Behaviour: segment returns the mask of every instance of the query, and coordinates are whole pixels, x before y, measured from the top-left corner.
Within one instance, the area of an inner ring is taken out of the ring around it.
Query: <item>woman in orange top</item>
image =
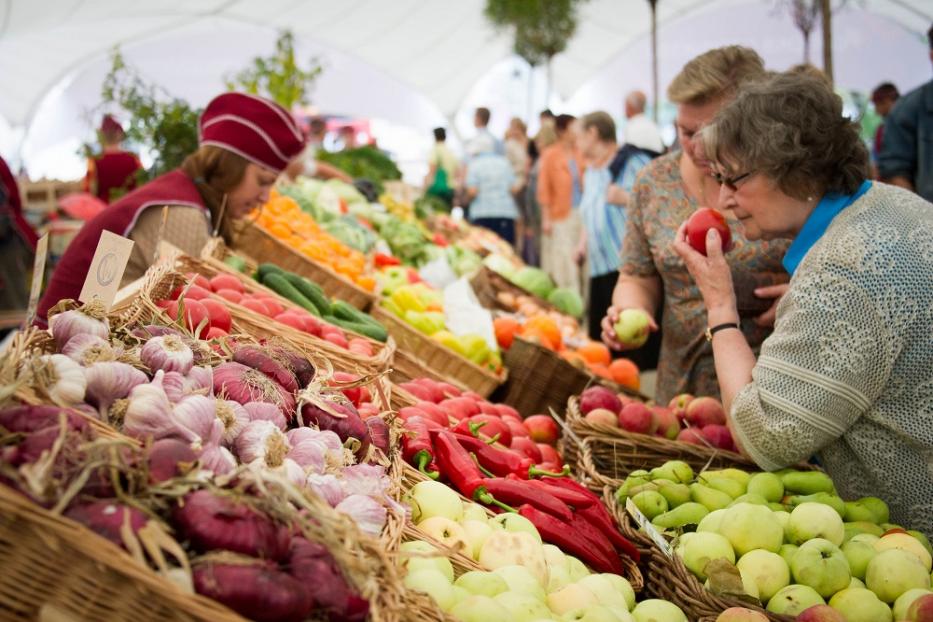
[[[557,285],[581,292],[581,283],[579,267],[574,260],[574,250],[580,237],[581,221],[577,208],[582,194],[582,160],[576,146],[575,124],[577,119],[570,115],[559,115],[556,120],[557,142],[545,149],[541,154],[537,191],[537,199],[541,209],[541,227],[542,231],[541,250],[542,268],[551,275]]]

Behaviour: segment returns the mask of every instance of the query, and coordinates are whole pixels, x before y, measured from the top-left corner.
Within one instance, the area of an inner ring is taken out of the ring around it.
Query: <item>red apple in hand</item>
[[[559,433],[557,424],[550,416],[538,414],[530,416],[524,420],[524,425],[528,429],[530,438],[537,443],[554,444],[558,441]]]
[[[699,209],[692,214],[686,222],[686,233],[689,244],[701,254],[706,255],[706,241],[707,231],[712,228],[719,232],[723,252],[728,252],[731,248],[731,233],[723,215],[714,209],[704,207]]]

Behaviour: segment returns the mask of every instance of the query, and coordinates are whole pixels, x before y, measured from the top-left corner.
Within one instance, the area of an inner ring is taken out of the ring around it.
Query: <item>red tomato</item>
[[[544,462],[554,464],[558,466],[558,471],[564,465],[560,454],[553,446],[542,443],[535,443],[541,453]]]
[[[706,236],[709,229],[715,229],[720,235],[723,253],[731,250],[731,233],[724,217],[721,213],[713,209],[704,207],[697,210],[688,219],[686,225],[686,234],[690,245],[701,254],[706,255]]]
[[[214,298],[208,298],[199,302],[207,309],[209,314],[211,327],[224,331],[225,333],[229,333],[232,325],[232,319],[229,311],[224,304]]]
[[[231,302],[239,304],[243,299],[243,295],[241,292],[231,289],[227,289],[223,288],[221,289],[215,290],[215,294],[220,297]]]
[[[372,346],[366,339],[358,338],[349,339],[348,345],[351,352],[364,356],[369,357],[373,356],[373,351]]]
[[[211,286],[209,280],[204,276],[200,274],[190,272],[186,274],[187,279],[188,277],[189,282],[193,280],[194,284],[206,290],[211,291]]]
[[[268,309],[271,316],[277,315],[285,310],[279,301],[269,296],[257,296],[257,299],[261,301]]]
[[[323,334],[323,339],[332,343],[344,349],[348,349],[348,343],[346,338],[342,332],[329,331]]]
[[[244,307],[254,312],[268,317],[272,317],[272,315],[269,311],[268,307],[261,301],[254,298],[244,298],[240,304]]]
[[[286,325],[302,332],[308,332],[306,324],[302,318],[290,312],[284,312],[275,316],[274,319],[278,322]]]
[[[171,296],[173,300],[177,300],[183,293],[185,298],[185,299],[196,300],[202,300],[211,296],[211,291],[196,284],[190,284],[192,285],[179,286],[174,289]]]
[[[211,288],[214,292],[218,292],[223,289],[228,289],[236,291],[242,294],[245,291],[242,282],[235,276],[227,274],[219,274],[210,279],[209,283]]]
[[[542,462],[542,455],[540,450],[534,442],[529,437],[518,436],[513,438],[510,447],[510,448],[532,459],[536,464]]]
[[[200,326],[200,330],[196,333],[199,338],[205,338],[210,326],[210,318],[207,310],[202,303],[196,300],[185,299],[181,304],[183,308],[185,325],[193,334]],[[178,320],[180,313],[178,300],[171,301],[167,309],[169,316],[174,320]]]
[[[216,327],[212,326],[207,332],[206,339],[214,339],[229,335],[228,332]]]

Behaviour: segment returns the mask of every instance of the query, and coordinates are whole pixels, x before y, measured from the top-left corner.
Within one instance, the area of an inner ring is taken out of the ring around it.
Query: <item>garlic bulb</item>
[[[278,406],[267,402],[247,402],[243,406],[249,415],[251,421],[266,420],[273,422],[279,430],[285,431],[287,426],[287,421]]]
[[[88,402],[96,406],[102,415],[106,415],[111,406],[115,401],[126,397],[134,387],[148,382],[147,376],[141,371],[125,363],[111,361],[95,362],[84,370],[87,384],[86,395]],[[68,342],[73,342],[77,337]]]
[[[312,439],[308,439],[296,444],[293,443],[287,457],[296,462],[305,469],[318,473],[322,473],[324,471],[326,464],[327,447],[322,443]]]
[[[51,317],[49,321],[50,331],[59,349],[64,347],[70,339],[79,334],[88,334],[97,336],[103,339],[107,339],[110,331],[109,322],[103,312],[103,306],[89,304],[81,309],[75,309],[59,313]]]
[[[231,400],[215,400],[215,412],[217,419],[223,424],[223,444],[228,447],[233,445],[239,435],[250,421],[250,416],[243,406],[236,402]]]
[[[192,369],[194,356],[192,350],[180,337],[173,335],[166,335],[149,339],[141,349],[139,358],[153,371],[162,370],[167,372],[175,371],[185,375]]]
[[[294,461],[288,458],[285,458],[282,465],[275,470],[282,472],[288,480],[297,486],[302,487],[305,483],[306,476],[304,471],[301,466]]]
[[[183,399],[173,407],[174,415],[179,424],[191,431],[199,438],[203,445],[218,444],[223,436],[224,429],[222,424],[215,415],[216,399],[198,395],[191,395]]]
[[[290,448],[288,441],[285,435],[270,421],[261,420],[248,423],[237,438],[235,443],[237,455],[242,463],[252,463],[256,461],[260,461],[269,467],[277,467],[282,465]]]
[[[53,354],[39,357],[38,363],[34,369],[36,385],[44,388],[50,398],[59,406],[69,406],[77,404],[84,400],[87,384],[83,368],[77,363],[63,354]]]
[[[170,402],[174,404],[182,401],[188,394],[186,377],[179,372],[175,371],[169,371],[164,373],[162,384],[163,389]]]
[[[224,447],[214,444],[208,444],[203,450],[200,456],[201,466],[217,475],[222,475],[228,473],[236,468],[236,460],[231,452]]]
[[[196,393],[208,395],[212,394],[213,378],[212,368],[209,366],[194,366],[186,376],[186,388],[188,393]]]
[[[83,333],[72,336],[62,349],[62,353],[81,365],[87,366],[99,361],[111,361],[116,359],[117,354],[107,340],[92,334]]]
[[[159,371],[151,383],[139,385],[133,388],[129,395],[124,416],[124,431],[131,436],[142,439],[152,437],[155,441],[164,438],[177,438],[191,443],[200,439],[194,433],[179,423],[174,415],[171,404],[162,387],[163,372]]]
[[[327,502],[333,508],[342,501],[346,495],[340,482],[337,477],[332,474],[326,474],[312,473],[307,476],[306,485],[316,494]]]

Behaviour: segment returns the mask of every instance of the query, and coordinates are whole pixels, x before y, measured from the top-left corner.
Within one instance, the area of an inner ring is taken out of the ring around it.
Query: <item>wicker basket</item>
[[[548,412],[552,409],[558,413],[563,410],[569,398],[582,392],[592,380],[588,375],[565,360],[553,351],[518,337],[516,337],[509,349],[505,351],[504,363],[509,371],[509,381],[503,388],[504,394],[501,401],[515,408],[524,416]]]
[[[246,222],[240,229],[234,247],[241,251],[257,263],[269,262],[277,264],[284,269],[308,278],[319,285],[328,296],[342,300],[362,310],[368,310],[377,296],[367,291],[325,266],[318,263],[272,236],[256,223]]]
[[[556,307],[508,280],[508,279],[483,264],[470,280],[470,284],[480,303],[488,309],[497,309],[512,312],[516,310],[500,300],[500,293],[505,293],[514,298],[522,296],[532,298],[535,304],[546,311],[559,311]]]
[[[427,368],[442,376],[438,379],[443,380],[445,376],[455,379],[459,385],[464,386],[484,397],[488,397],[505,379],[505,371],[501,377],[483,368],[449,348],[425,335],[381,307],[377,306],[372,309],[372,316],[384,325],[397,344],[398,351],[407,353]],[[421,374],[435,377],[437,375]]]
[[[670,601],[678,605],[690,620],[707,620],[713,622],[721,612],[731,607],[743,607],[758,611],[774,622],[793,622],[794,617],[775,614],[767,611],[762,607],[742,599],[726,596],[718,596],[707,590],[676,555],[669,556],[664,552],[644,533],[640,531],[632,518],[615,500],[614,489],[607,486],[603,491],[604,502],[618,521],[622,534],[635,544],[642,554],[642,568],[647,576],[646,591],[651,597]]]

